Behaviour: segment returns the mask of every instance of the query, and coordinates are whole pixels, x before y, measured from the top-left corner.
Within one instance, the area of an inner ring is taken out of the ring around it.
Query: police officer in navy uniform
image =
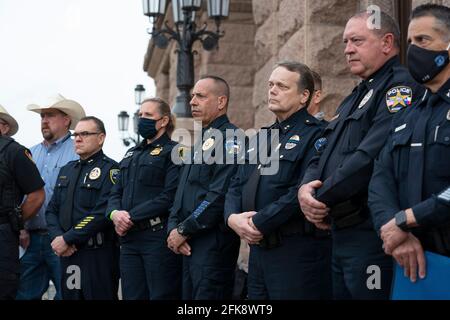
[[[80,156],[80,160],[72,161],[60,169],[56,183],[54,193],[46,211],[46,216],[50,234],[52,240],[51,244],[53,251],[61,258],[62,290],[62,299],[67,300],[117,300],[119,272],[118,267],[118,256],[119,250],[114,231],[113,224],[104,215],[111,188],[114,184],[118,171],[118,164],[103,153],[102,149],[106,136],[104,124],[100,119],[91,116],[83,118],[79,121],[74,130],[74,138],[75,152]]]
[[[120,164],[120,172],[117,183],[112,191],[108,206],[107,213],[114,223],[116,232],[120,237],[121,246],[120,259],[121,280],[123,300],[146,300],[179,299],[181,295],[181,258],[168,249],[166,243],[167,224],[169,209],[173,202],[177,186],[179,167],[171,159],[172,151],[176,145],[169,137],[175,128],[169,105],[161,99],[157,98],[145,99],[140,108],[138,130],[144,140],[135,147],[128,150]]]
[[[369,189],[369,203],[376,230],[380,232],[386,253],[391,254],[405,270],[405,274],[415,283],[418,275],[422,278],[426,276],[426,263],[423,250],[427,250],[450,257],[450,67],[449,61],[450,47],[450,8],[442,5],[429,4],[418,7],[413,11],[408,33],[408,40],[410,44],[408,51],[408,65],[411,73],[416,80],[426,86],[427,90],[418,106],[404,110],[394,118],[389,139],[375,164],[374,172]]]
[[[374,18],[366,11],[353,16],[348,22],[344,32],[345,53],[351,72],[363,80],[337,109],[336,115],[325,129],[323,147],[319,155],[312,160],[302,182],[299,192],[299,199],[302,210],[308,219],[319,227],[328,229],[331,218],[333,245],[333,296],[337,299],[385,299],[389,297],[392,274],[392,259],[382,251],[382,244],[373,227],[367,205],[368,185],[372,174],[373,162],[386,141],[393,114],[404,108],[411,108],[412,102],[420,98],[421,90],[405,68],[399,63],[399,30],[395,21],[382,11]],[[375,264],[377,273],[374,278],[371,270]],[[380,283],[371,279],[381,279]]]
[[[241,146],[233,139],[227,141],[226,133],[227,129],[233,133],[236,128],[228,119],[226,114],[229,100],[229,87],[224,79],[214,76],[205,76],[197,82],[193,90],[191,102],[191,108],[194,119],[202,122],[202,139],[197,140],[191,154],[191,158],[187,158],[180,175],[180,180],[173,206],[170,213],[168,245],[173,251],[183,255],[183,299],[212,299],[216,300],[231,299],[234,281],[234,274],[240,243],[239,238],[230,230],[225,227],[223,219],[224,201],[230,179],[236,170],[235,154]],[[232,163],[225,161],[228,153],[231,153]],[[223,157],[218,156],[221,150]]]
[[[23,227],[23,222],[35,215],[45,200],[44,183],[32,159],[29,151],[11,138],[18,130],[18,125],[16,120],[0,105],[0,300],[11,300],[15,298],[19,282],[19,275],[20,271],[19,262],[19,232]],[[25,194],[27,195],[26,200],[22,203]]]
[[[297,199],[298,185],[315,150],[314,146],[322,131],[321,122],[308,113],[307,108],[314,91],[314,82],[311,72],[307,66],[301,63],[285,61],[276,65],[269,79],[269,110],[275,114],[278,120],[270,128],[270,164],[259,161],[255,164],[250,161],[265,149],[262,144],[266,140],[261,136],[268,131],[262,129],[254,139],[259,139],[258,149],[250,141],[247,157],[250,163],[244,166],[239,166],[237,175],[233,178],[226,197],[225,210],[225,221],[238,235],[250,244],[250,252],[248,282],[248,298],[253,299],[331,299],[331,240],[328,232],[321,231],[299,214],[300,209]],[[278,170],[269,169],[276,161],[279,166]],[[280,136],[275,138],[276,131]]]

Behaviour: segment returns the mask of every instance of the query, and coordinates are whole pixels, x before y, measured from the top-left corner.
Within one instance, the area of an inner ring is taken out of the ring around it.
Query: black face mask
[[[140,118],[138,124],[138,133],[145,139],[151,139],[155,137],[157,135],[158,131],[156,128],[156,122],[162,119],[154,120],[155,119]]]
[[[435,78],[438,74],[444,70],[449,63],[449,56],[448,49],[450,48],[450,44],[447,50],[439,51],[434,51],[425,49],[411,44],[408,49],[407,56],[408,64],[408,68],[413,78],[418,82],[422,84],[430,81]]]

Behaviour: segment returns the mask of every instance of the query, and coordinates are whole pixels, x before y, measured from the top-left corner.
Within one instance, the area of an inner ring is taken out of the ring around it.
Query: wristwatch
[[[181,235],[185,237],[188,237],[188,235],[185,230],[184,223],[183,225],[182,223],[178,225],[177,228],[177,232]]]
[[[401,211],[399,211],[395,216],[395,222],[397,227],[399,228],[403,231],[408,232],[410,231],[407,225],[407,216],[405,211],[403,210]]]

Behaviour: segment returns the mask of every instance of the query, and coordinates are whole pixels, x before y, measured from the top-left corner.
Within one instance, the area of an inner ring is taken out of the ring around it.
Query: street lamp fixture
[[[118,126],[121,137],[123,142],[126,147],[133,143],[135,145],[139,144],[141,140],[140,136],[138,132],[139,113],[139,109],[145,96],[145,87],[139,83],[134,89],[135,97],[135,103],[139,108],[134,112],[133,117],[133,135],[130,135],[128,131],[130,117],[127,111],[121,111],[118,115]]]
[[[207,30],[207,23],[198,29],[195,23],[195,13],[201,9],[203,0],[172,0],[172,8],[175,27],[171,28],[166,20],[163,28],[157,30],[157,20],[165,15],[167,4],[167,0],[143,0],[143,7],[144,15],[148,16],[153,27],[150,33],[155,44],[158,48],[165,49],[169,44],[170,40],[175,40],[178,44],[177,77],[177,87],[179,91],[173,111],[179,117],[184,117],[188,118],[192,117],[189,104],[190,98],[190,92],[194,84],[194,72],[193,53],[192,48],[195,41],[199,40],[202,44],[204,50],[210,51],[218,47],[219,38],[224,36],[224,32],[220,30],[220,25],[222,20],[228,17],[229,13],[229,0],[207,0],[207,7],[208,17],[215,20],[216,28],[215,32]]]

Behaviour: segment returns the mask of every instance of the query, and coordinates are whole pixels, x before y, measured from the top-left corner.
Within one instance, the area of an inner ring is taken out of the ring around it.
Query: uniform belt
[[[167,219],[166,217],[158,216],[160,217],[155,217],[135,222],[133,226],[130,230],[131,231],[141,231],[150,229],[154,232],[158,231],[164,228]]]
[[[310,223],[302,219],[297,219],[292,221],[290,221],[284,224],[276,231],[264,237],[262,241],[260,241],[259,246],[265,249],[272,249],[281,246],[283,238],[284,237],[295,235],[304,235],[313,236],[318,238],[322,238],[329,237],[330,233],[327,231],[322,231],[318,229]]]
[[[100,248],[108,244],[112,244],[114,236],[111,232],[98,232],[95,236],[91,237],[87,242],[84,248],[91,249],[95,249]]]
[[[361,223],[367,220],[368,216],[368,209],[366,206],[367,201],[359,199],[351,199],[335,205],[331,208],[330,215],[332,218],[335,226],[337,230],[352,227]]]

